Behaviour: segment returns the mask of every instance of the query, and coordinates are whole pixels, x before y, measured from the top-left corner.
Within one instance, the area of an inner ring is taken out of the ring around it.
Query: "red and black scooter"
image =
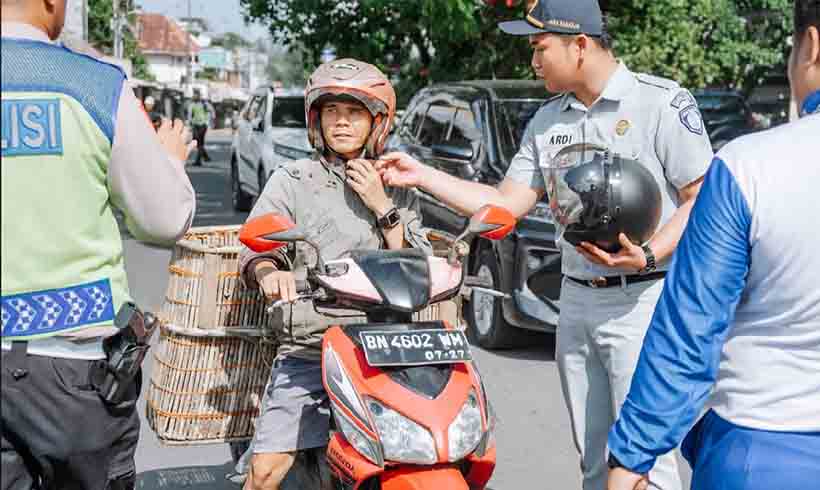
[[[308,270],[307,284],[299,284],[300,300],[310,300],[321,313],[335,309],[358,310],[366,315],[367,323],[330,327],[323,339],[323,382],[330,399],[335,425],[325,454],[337,489],[364,490],[483,490],[491,476],[496,462],[492,412],[479,373],[473,365],[470,347],[464,333],[444,321],[414,322],[411,316],[429,305],[452,298],[465,286],[463,259],[469,250],[463,238],[476,233],[487,239],[502,239],[513,227],[516,219],[503,208],[486,206],[473,216],[464,232],[450,243],[447,257],[433,257],[412,249],[389,251],[352,251],[349,258],[324,262],[314,244],[288,219],[271,213],[246,222],[240,233],[240,241],[256,252],[267,252],[290,242],[305,242],[316,249],[318,262]]]

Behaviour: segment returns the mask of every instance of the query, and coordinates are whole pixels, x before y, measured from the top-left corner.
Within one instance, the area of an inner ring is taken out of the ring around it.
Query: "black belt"
[[[661,279],[665,277],[667,271],[659,271],[641,275],[640,274],[624,276],[603,276],[591,279],[580,279],[569,276],[565,276],[570,280],[581,285],[592,288],[605,288],[622,285],[622,277],[625,279],[626,285]]]

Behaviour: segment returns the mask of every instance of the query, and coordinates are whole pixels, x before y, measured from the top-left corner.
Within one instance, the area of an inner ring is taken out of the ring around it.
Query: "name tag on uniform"
[[[63,148],[60,119],[60,103],[58,99],[15,99],[13,100],[2,100],[2,156],[35,155],[63,154]]]

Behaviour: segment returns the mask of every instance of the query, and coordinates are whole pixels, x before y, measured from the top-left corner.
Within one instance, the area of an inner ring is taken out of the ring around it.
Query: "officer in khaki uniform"
[[[324,260],[335,260],[356,249],[372,250],[413,247],[432,252],[431,246],[422,232],[418,198],[411,190],[384,188],[371,160],[380,155],[395,112],[395,94],[387,78],[374,66],[354,60],[344,59],[323,64],[310,77],[306,91],[305,106],[310,141],[316,150],[315,158],[285,163],[272,175],[250,215],[251,218],[271,212],[290,217],[318,248]],[[310,303],[297,303],[283,309],[279,333],[279,349],[251,446],[253,456],[245,488],[251,490],[276,490],[293,462],[296,452],[327,445],[330,413],[321,373],[321,345],[323,334],[330,325],[365,320],[360,316],[355,319],[330,318],[317,314]],[[259,254],[244,248],[239,269],[248,287],[260,287],[268,298],[288,300],[295,298],[295,276],[305,277],[305,267],[315,263],[315,251],[302,242],[288,251]],[[334,312],[338,314],[362,314],[355,312]]]
[[[545,175],[557,153],[569,145],[580,143],[599,145],[626,158],[638,161],[652,174],[662,193],[661,221],[657,232],[647,243],[633,244],[622,234],[619,253],[608,253],[587,242],[577,248],[562,240],[562,268],[565,278],[562,288],[556,358],[577,449],[580,453],[584,490],[604,490],[607,471],[606,436],[628,391],[644,334],[661,291],[668,262],[681,235],[704,174],[712,158],[711,146],[693,96],[673,81],[632,72],[614,57],[598,3],[594,0],[540,0],[532,3],[525,20],[501,23],[501,30],[516,35],[527,35],[533,50],[532,67],[544,80],[548,91],[565,94],[548,101],[534,116],[503,182],[496,188],[457,180],[425,167],[403,153],[385,155],[379,167],[388,185],[419,186],[466,214],[489,202],[509,208],[517,217],[525,214],[545,193]],[[659,460],[650,478],[657,488],[675,490],[681,487],[673,454]]]

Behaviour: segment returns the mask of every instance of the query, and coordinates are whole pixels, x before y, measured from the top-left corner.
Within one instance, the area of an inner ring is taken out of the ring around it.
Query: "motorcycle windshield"
[[[413,249],[404,249],[392,251],[353,251],[350,255],[382,297],[384,306],[392,310],[410,313],[419,311],[426,307],[430,300],[431,282],[427,257],[422,251]]]

